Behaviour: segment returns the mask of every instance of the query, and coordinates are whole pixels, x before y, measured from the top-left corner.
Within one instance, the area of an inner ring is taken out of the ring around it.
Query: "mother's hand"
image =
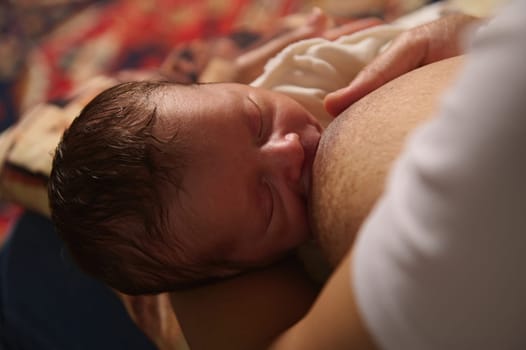
[[[386,83],[403,74],[421,66],[458,55],[462,53],[462,35],[466,27],[476,22],[478,18],[458,13],[454,13],[434,21],[411,29],[399,35],[387,50],[376,58],[361,71],[349,86],[328,94],[325,98],[325,108],[331,114],[336,116],[359,99]]]

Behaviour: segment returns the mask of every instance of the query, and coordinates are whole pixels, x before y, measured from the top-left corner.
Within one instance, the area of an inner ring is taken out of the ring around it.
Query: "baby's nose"
[[[272,171],[275,175],[283,177],[287,180],[295,183],[299,183],[302,173],[302,169],[305,156],[303,147],[299,135],[296,133],[288,133],[269,141],[265,148],[267,159]]]

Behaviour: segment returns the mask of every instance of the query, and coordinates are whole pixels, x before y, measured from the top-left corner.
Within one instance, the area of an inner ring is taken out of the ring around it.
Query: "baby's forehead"
[[[175,111],[182,113],[196,113],[201,110],[209,107],[213,109],[221,108],[227,105],[231,99],[237,99],[243,95],[247,95],[251,90],[246,86],[239,84],[215,83],[207,83],[205,84],[187,84],[189,85],[175,84],[169,85],[156,91],[154,98],[158,104],[160,108],[165,108],[169,113]]]
[[[199,91],[197,91],[193,85],[170,84],[159,88],[153,92],[152,96],[150,96],[150,101],[154,104],[156,111],[160,116],[168,118],[182,117],[193,109],[191,108],[199,98]]]

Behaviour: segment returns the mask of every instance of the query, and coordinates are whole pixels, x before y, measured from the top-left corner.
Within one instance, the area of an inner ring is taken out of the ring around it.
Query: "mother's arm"
[[[373,348],[372,343],[359,317],[350,286],[349,265],[347,257],[331,278],[309,311],[317,293],[317,289],[307,277],[299,263],[292,260],[284,261],[267,269],[250,273],[212,285],[181,292],[172,292],[172,303],[175,309],[188,342],[192,349],[265,349],[269,347],[273,349],[313,349],[328,348],[333,349],[354,347],[362,349]]]
[[[316,296],[318,289],[308,278],[299,262],[292,258],[278,263],[266,269],[251,272],[231,279],[185,291],[172,292],[172,304],[179,319],[186,338],[192,349],[265,349],[277,335],[292,325],[306,313]]]

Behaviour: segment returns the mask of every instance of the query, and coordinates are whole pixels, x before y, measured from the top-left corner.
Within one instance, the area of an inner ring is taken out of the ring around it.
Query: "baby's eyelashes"
[[[271,185],[267,180],[263,179],[262,182],[263,186],[265,187],[264,191],[266,192],[264,200],[265,206],[266,219],[267,227],[270,226],[270,225],[274,211],[274,201],[272,189]]]
[[[255,127],[257,140],[259,144],[263,141],[264,133],[264,124],[263,119],[262,112],[258,104],[249,96],[248,98],[251,103],[253,104],[257,111],[257,112],[254,117],[257,120],[253,123],[257,126]]]

